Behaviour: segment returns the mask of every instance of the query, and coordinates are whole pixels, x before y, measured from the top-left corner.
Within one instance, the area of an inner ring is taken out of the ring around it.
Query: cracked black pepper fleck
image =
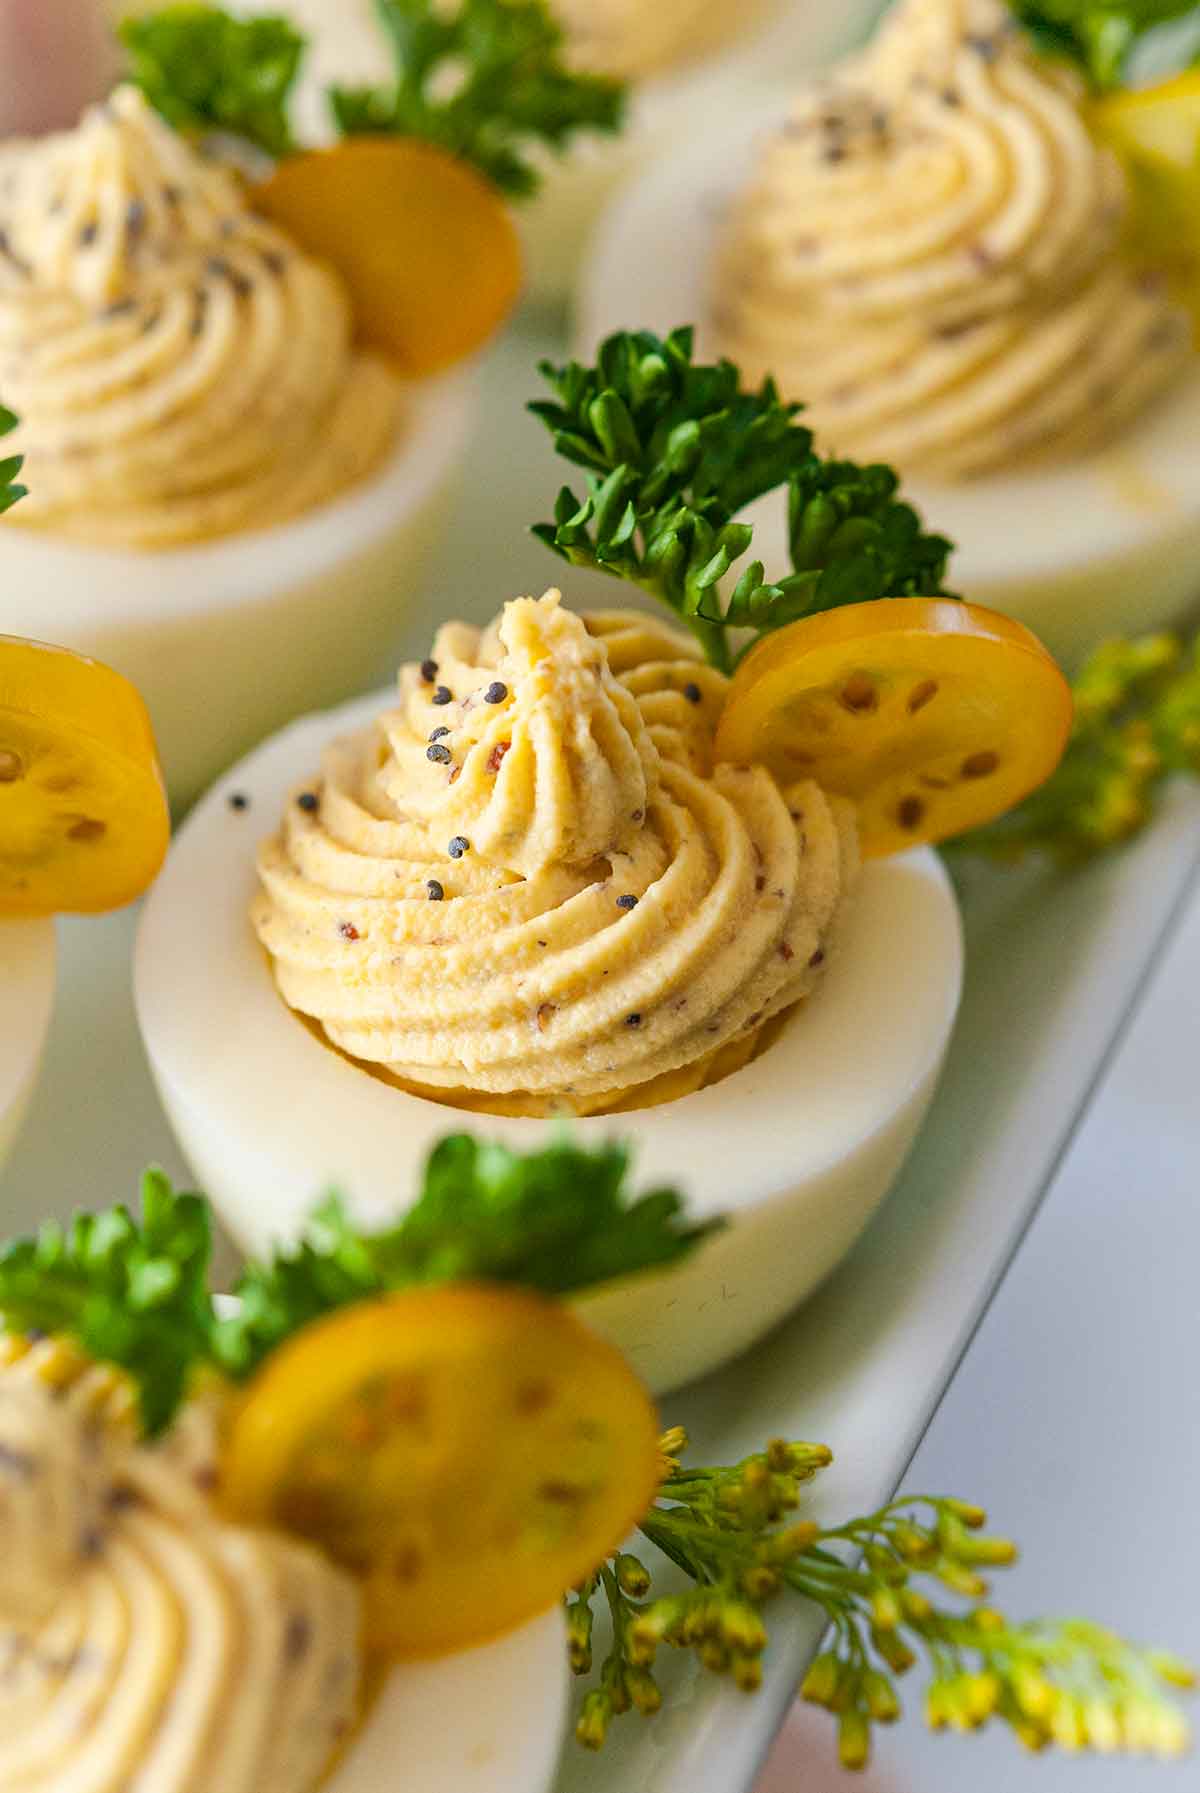
[[[427,760],[437,764],[449,764],[452,760],[452,754],[450,749],[440,743],[433,743],[427,747]]]
[[[486,703],[495,705],[503,702],[508,694],[508,688],[503,682],[495,681],[488,686],[484,695]]]
[[[443,685],[438,685],[432,695],[431,701],[434,705],[445,706],[453,701],[453,695],[449,688]]]
[[[625,1025],[629,1027],[635,1027],[640,1026],[642,1018],[640,1012],[635,1012],[628,1014],[625,1018]]]
[[[314,792],[303,792],[297,798],[297,804],[304,812],[313,813],[319,808],[319,798]]]
[[[420,676],[426,683],[432,683],[436,680],[438,672],[438,663],[430,658],[421,662],[420,669]]]
[[[456,835],[448,843],[447,852],[452,859],[459,859],[469,850],[470,844],[466,838],[460,835]]]
[[[702,694],[699,686],[694,682],[688,682],[683,688],[683,694],[687,701],[693,704],[699,704],[702,700]]]
[[[249,797],[241,792],[234,792],[229,795],[228,802],[230,808],[236,811],[245,811],[249,806]]]
[[[451,731],[449,727],[445,725],[440,725],[433,730],[428,737],[429,742],[435,742],[449,735]]]
[[[638,900],[637,896],[631,893],[619,895],[616,900],[617,907],[624,910],[632,910],[637,906]]]
[[[426,885],[429,901],[443,901],[445,893],[443,885],[437,879],[429,879]]]

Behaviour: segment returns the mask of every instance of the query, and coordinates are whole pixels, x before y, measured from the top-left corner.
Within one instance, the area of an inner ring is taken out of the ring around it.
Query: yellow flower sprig
[[[839,1759],[846,1768],[862,1768],[869,1759],[873,1725],[893,1723],[902,1713],[896,1682],[924,1655],[930,1670],[924,1712],[933,1729],[977,1730],[994,1718],[1006,1723],[1027,1747],[1176,1756],[1186,1748],[1190,1729],[1169,1691],[1194,1685],[1190,1668],[1166,1652],[1140,1649],[1094,1623],[1076,1618],[1012,1624],[989,1604],[984,1571],[1016,1560],[1011,1540],[983,1535],[984,1511],[948,1496],[904,1496],[870,1515],[830,1528],[794,1516],[806,1484],[832,1460],[827,1446],[778,1440],[734,1466],[685,1469],[680,1461],[687,1436],[678,1428],[663,1438],[663,1487],[641,1533],[688,1577],[692,1585],[653,1597],[651,1572],[640,1558],[626,1551],[612,1558],[566,1603],[570,1657],[577,1675],[593,1671],[593,1607],[603,1597],[612,1623],[612,1644],[582,1705],[575,1733],[585,1747],[601,1748],[612,1719],[633,1709],[652,1716],[663,1702],[653,1665],[662,1644],[693,1650],[701,1664],[749,1693],[759,1687],[768,1635],[761,1609],[788,1591],[814,1604],[830,1622],[829,1640],[804,1677],[800,1694],[837,1718]],[[952,1608],[936,1597],[938,1587],[967,1604]]]
[[[1036,792],[1004,817],[951,843],[951,850],[1011,862],[1039,852],[1067,865],[1084,861],[1135,836],[1155,817],[1167,782],[1174,774],[1200,775],[1200,638],[1189,643],[1172,633],[1104,641],[1086,662],[1074,684],[1075,720],[1068,749],[1056,773]]]

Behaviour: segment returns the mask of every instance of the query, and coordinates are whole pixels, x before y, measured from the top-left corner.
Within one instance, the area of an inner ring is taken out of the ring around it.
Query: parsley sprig
[[[175,129],[206,134],[220,133],[240,137],[276,158],[296,149],[289,119],[289,102],[308,42],[283,14],[242,19],[214,5],[180,4],[122,22],[119,34],[129,56],[128,76]]]
[[[803,1679],[801,1695],[836,1715],[842,1765],[861,1769],[869,1759],[872,1727],[901,1717],[897,1681],[924,1655],[930,1670],[924,1710],[933,1729],[976,1730],[994,1718],[1008,1725],[1026,1746],[1177,1756],[1188,1746],[1188,1726],[1167,1690],[1194,1686],[1191,1669],[1166,1652],[1140,1649],[1090,1621],[1046,1620],[1014,1625],[989,1605],[982,1569],[1008,1565],[1017,1554],[1010,1540],[982,1536],[983,1511],[950,1497],[903,1496],[870,1515],[828,1528],[794,1516],[806,1484],[833,1459],[827,1446],[778,1440],[733,1467],[683,1467],[686,1434],[678,1428],[663,1438],[664,1472],[660,1495],[639,1530],[686,1578],[671,1591],[654,1597],[648,1566],[629,1551],[613,1556],[567,1603],[569,1646],[576,1674],[592,1673],[594,1608],[602,1600],[611,1619],[611,1643],[582,1705],[576,1736],[586,1747],[601,1748],[613,1717],[632,1710],[653,1714],[663,1699],[653,1666],[663,1644],[692,1650],[705,1667],[750,1692],[759,1685],[768,1635],[762,1610],[789,1593],[815,1605],[830,1623],[828,1642]]]
[[[415,1285],[472,1280],[514,1283],[549,1294],[566,1294],[622,1276],[667,1267],[691,1252],[715,1227],[687,1222],[679,1192],[665,1187],[634,1197],[629,1189],[629,1150],[615,1141],[587,1150],[562,1137],[528,1154],[463,1134],[445,1137],[428,1158],[420,1199],[394,1228],[370,1235],[355,1229],[338,1199],[328,1200],[317,1212],[302,1245],[244,1273],[236,1289],[241,1312],[215,1329],[215,1352],[223,1367],[238,1377],[252,1371],[267,1354],[302,1325],[348,1303]]]
[[[13,455],[0,459],[0,514],[6,511],[27,494],[27,487],[17,482],[23,466],[23,456]],[[18,420],[13,413],[0,405],[0,438],[16,429]]]
[[[208,1357],[213,1315],[208,1283],[211,1237],[207,1204],[197,1195],[177,1194],[161,1171],[150,1170],[142,1180],[140,1220],[122,1205],[94,1215],[80,1214],[65,1228],[54,1222],[45,1224],[35,1237],[11,1243],[0,1254],[0,1316],[9,1331],[70,1335],[95,1359],[114,1364],[128,1372],[138,1390],[145,1432],[152,1437],[168,1426],[185,1397],[194,1370]]]
[[[589,1150],[562,1136],[527,1154],[463,1134],[443,1138],[427,1160],[417,1201],[394,1227],[373,1234],[354,1227],[339,1199],[330,1197],[317,1211],[300,1246],[247,1266],[234,1290],[241,1304],[235,1317],[221,1317],[206,1283],[212,1243],[208,1205],[200,1196],[175,1193],[161,1171],[151,1170],[143,1180],[141,1221],[123,1206],[76,1219],[66,1230],[55,1223],[0,1252],[0,1322],[10,1330],[70,1334],[93,1357],[125,1368],[139,1391],[146,1432],[152,1436],[168,1426],[188,1392],[194,1372],[212,1365],[238,1380],[252,1373],[272,1351],[306,1324],[351,1303],[419,1284],[488,1279],[560,1295],[644,1270],[666,1268],[693,1251],[718,1223],[690,1223],[678,1191],[663,1188],[632,1194],[628,1150],[614,1141]]]
[[[460,0],[451,11],[424,0],[377,0],[377,11],[391,41],[395,58],[395,80],[379,87],[334,88],[328,96],[341,133],[392,133],[423,138],[474,164],[508,195],[522,199],[536,191],[541,178],[530,148],[538,144],[560,154],[577,131],[617,132],[624,116],[625,88],[615,80],[570,70],[564,59],[564,32],[544,0]],[[448,92],[443,77],[456,76]]]
[[[595,364],[539,365],[555,396],[528,406],[550,431],[558,454],[586,471],[584,495],[565,485],[558,494],[553,521],[536,525],[533,533],[562,558],[630,581],[665,602],[693,629],[711,662],[726,671],[732,663],[729,628],[751,628],[759,634],[836,605],[898,595],[941,595],[951,543],[925,531],[915,510],[897,498],[898,481],[891,468],[824,459],[814,451],[811,432],[796,420],[802,407],[782,401],[772,380],[748,390],[732,362],[696,363],[692,328],[678,328],[663,339],[647,331],[617,333],[601,344]],[[738,517],[756,498],[786,486],[792,571],[768,582],[762,561],[748,563],[725,598],[720,584],[751,547],[752,528]]]
[[[1156,815],[1168,780],[1176,774],[1200,776],[1200,636],[1188,644],[1175,635],[1157,634],[1128,640],[1117,638],[1102,643],[1085,663],[1074,683],[1075,721],[1066,754],[1052,778],[1009,814],[948,844],[956,851],[1009,862],[1044,853],[1065,866],[1085,861],[1136,836]]]
[[[1131,60],[1146,35],[1159,27],[1197,14],[1196,0],[1010,0],[1014,11],[1042,50],[1067,59],[1080,68],[1095,89],[1103,91],[1121,86],[1127,77]]]

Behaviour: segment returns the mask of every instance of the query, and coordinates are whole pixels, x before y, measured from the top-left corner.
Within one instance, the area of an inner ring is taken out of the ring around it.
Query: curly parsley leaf
[[[1014,12],[1041,50],[1074,63],[1098,91],[1119,87],[1125,81],[1133,55],[1146,35],[1159,27],[1197,14],[1196,0],[1011,0]]]
[[[123,1205],[95,1215],[79,1214],[67,1227],[47,1222],[35,1237],[8,1245],[0,1255],[0,1317],[9,1331],[70,1334],[91,1356],[127,1370],[138,1388],[145,1431],[152,1437],[169,1424],[185,1395],[192,1370],[207,1354],[213,1314],[208,1282],[211,1236],[207,1203],[197,1195],[176,1193],[163,1172],[149,1169],[142,1180],[140,1221]]]
[[[18,454],[0,459],[0,514],[6,511],[27,494],[27,488],[17,481],[23,466],[23,457]],[[0,405],[0,438],[10,433],[17,427],[18,420],[14,414]]]
[[[679,1261],[713,1231],[713,1224],[688,1224],[678,1192],[662,1188],[634,1197],[628,1188],[629,1153],[615,1141],[587,1150],[562,1137],[531,1153],[519,1152],[460,1133],[443,1139],[428,1158],[419,1200],[395,1227],[372,1235],[357,1230],[336,1197],[319,1208],[301,1245],[266,1264],[249,1267],[236,1288],[241,1311],[216,1329],[216,1354],[230,1373],[243,1376],[300,1326],[351,1302],[416,1285],[471,1280],[511,1283],[557,1295]]]
[[[678,328],[663,339],[647,331],[617,333],[601,344],[595,364],[539,365],[555,396],[528,406],[551,433],[558,454],[584,470],[585,492],[561,488],[553,521],[535,525],[533,533],[569,563],[595,568],[632,582],[668,604],[692,628],[715,666],[730,667],[729,627],[750,628],[762,633],[835,605],[897,595],[941,595],[951,543],[925,532],[916,511],[896,497],[898,482],[891,468],[824,459],[814,451],[811,432],[796,420],[802,407],[782,401],[772,380],[747,390],[733,362],[696,363],[692,328]],[[781,487],[788,490],[791,572],[768,582],[762,561],[749,563],[724,601],[717,588],[750,547],[753,529],[737,517],[754,500]]]
[[[120,37],[129,55],[129,78],[140,87],[151,105],[174,127],[184,132],[225,133],[242,138],[276,158],[296,149],[289,119],[289,101],[308,42],[282,13],[242,19],[217,6],[180,3],[141,17],[127,19],[120,25]]]
[[[990,824],[946,844],[956,852],[1012,862],[1038,852],[1069,866],[1089,859],[1136,836],[1156,815],[1167,781],[1177,773],[1200,777],[1200,637],[1188,645],[1175,635],[1159,634],[1129,640],[1116,638],[1099,645],[1074,681],[1075,718],[1068,748],[1055,775],[1014,810]]]
[[[329,99],[342,134],[391,133],[422,138],[473,164],[509,196],[524,197],[536,192],[540,177],[529,150],[538,144],[560,154],[578,131],[617,132],[624,116],[625,89],[618,81],[570,70],[564,59],[564,33],[544,0],[461,0],[452,11],[427,0],[377,0],[377,11],[393,46],[397,78],[384,86],[331,89]]]

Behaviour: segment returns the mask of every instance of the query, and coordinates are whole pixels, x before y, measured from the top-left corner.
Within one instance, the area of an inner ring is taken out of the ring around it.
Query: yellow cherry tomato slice
[[[735,673],[717,732],[716,757],[736,763],[763,762],[784,782],[811,776],[827,790],[856,800],[863,854],[877,857],[955,835],[1002,814],[1051,775],[1063,752],[1072,720],[1071,692],[1056,663],[1032,633],[1012,619],[976,606],[943,599],[889,599],[838,608],[794,623],[762,638]]]
[[[143,892],[162,865],[169,839],[168,811],[149,717],[140,695],[126,679],[105,665],[61,648],[0,635],[0,915],[24,916],[103,911],[123,906]]]
[[[353,137],[331,147],[285,158],[254,194],[254,205],[309,251],[334,265],[350,287],[361,340],[391,357],[405,374],[430,374],[473,353],[500,327],[517,302],[523,277],[519,239],[509,208],[498,190],[465,162],[425,142],[397,137]]]
[[[491,1286],[460,1285],[408,1291],[336,1313],[302,1331],[274,1355],[250,1385],[232,1423],[222,1475],[223,1503],[240,1520],[276,1525],[312,1540],[365,1582],[368,1647],[386,1657],[435,1655],[496,1636],[548,1608],[617,1546],[649,1508],[658,1479],[657,1422],[652,1403],[625,1360],[564,1306],[532,1294]]]

